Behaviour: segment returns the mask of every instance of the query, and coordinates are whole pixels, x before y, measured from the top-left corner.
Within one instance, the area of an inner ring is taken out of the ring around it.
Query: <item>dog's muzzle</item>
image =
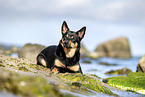
[[[72,44],[68,41],[65,41],[63,44],[64,47],[68,48],[72,48],[71,45]]]

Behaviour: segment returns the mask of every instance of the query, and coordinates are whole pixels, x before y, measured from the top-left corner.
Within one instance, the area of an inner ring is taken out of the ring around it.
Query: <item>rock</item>
[[[131,53],[129,44],[128,39],[124,37],[119,37],[121,38],[117,38],[113,40],[111,40],[102,44],[98,45],[98,46],[95,51],[96,52],[97,52],[100,57],[106,57],[121,58],[130,58],[131,57]]]
[[[105,95],[109,95],[116,96],[109,88],[105,86],[103,82],[99,81],[99,78],[90,75],[84,74],[83,75],[78,73],[74,74],[67,73],[61,74],[54,74],[50,72],[50,69],[34,64],[31,60],[19,58],[15,58],[13,57],[0,55],[0,90],[13,93],[17,95],[22,96],[37,97],[41,95],[41,96],[46,97],[53,97],[57,96],[60,97],[66,95],[66,92],[62,92],[64,91],[68,91],[67,96],[69,93],[69,97],[71,97],[70,95],[78,94],[81,95],[85,96],[94,95],[98,94],[103,96]],[[59,90],[63,91],[61,92],[61,94]],[[70,93],[73,92],[72,94]]]
[[[90,58],[82,58],[81,61],[81,63],[85,63],[90,64],[92,63]]]
[[[84,63],[91,64],[93,62],[85,60],[81,62]]]
[[[39,96],[44,97],[62,97],[62,93],[58,90],[56,86],[49,83],[48,83],[46,79],[41,76],[36,76],[23,74],[12,71],[7,71],[6,69],[2,69],[1,71],[0,69],[0,90],[5,92],[7,91],[19,96],[21,95],[21,97],[41,97]]]
[[[65,81],[68,81],[73,84],[70,84],[74,86],[74,83],[76,83],[76,85],[80,86],[78,87],[82,86],[81,89],[91,89],[92,90],[101,93],[99,92],[104,93],[105,93],[109,95],[115,95],[115,94],[102,84],[103,83],[99,81],[98,78],[88,75],[76,74],[61,74],[57,75],[59,77],[57,78],[61,78]]]
[[[36,58],[39,53],[46,47],[38,44],[33,44],[27,43],[29,44],[25,44],[19,52],[19,57],[21,58],[25,58],[31,60],[35,60],[36,62]]]
[[[140,60],[137,66],[137,68],[136,72],[140,72],[145,73],[145,54]]]
[[[11,52],[14,53],[18,53],[18,47],[16,46],[11,46]]]
[[[116,87],[120,89],[121,89],[134,92],[138,93],[145,94],[145,74],[143,73],[130,73],[129,75],[125,76],[120,76],[108,78],[103,80],[103,82],[105,82],[111,86]]]
[[[122,75],[132,73],[132,71],[131,70],[127,68],[122,68],[124,69],[114,70],[116,71],[112,70],[111,71],[104,73],[107,74],[118,75],[118,74]]]
[[[88,56],[90,57],[88,58],[94,59],[98,59],[99,57],[98,53],[96,52],[90,52]]]
[[[101,65],[113,66],[118,65],[116,64],[112,64],[104,62],[99,62],[100,66]]]

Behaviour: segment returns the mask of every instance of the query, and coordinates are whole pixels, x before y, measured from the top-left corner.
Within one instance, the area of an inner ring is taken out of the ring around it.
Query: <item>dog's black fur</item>
[[[66,22],[64,21],[62,25],[62,38],[59,43],[58,46],[52,45],[54,46],[50,46],[41,51],[37,57],[37,64],[45,66],[51,69],[53,71],[51,72],[59,73],[63,73],[67,72],[72,73],[82,73],[81,67],[79,63],[80,57],[80,43],[84,36],[85,35],[86,27],[81,28],[78,32],[70,31],[68,27]]]

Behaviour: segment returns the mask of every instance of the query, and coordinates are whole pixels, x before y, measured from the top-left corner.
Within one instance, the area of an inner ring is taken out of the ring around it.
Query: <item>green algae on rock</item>
[[[8,70],[8,68],[11,69],[19,70],[27,72],[31,72],[35,73],[33,72],[37,73],[39,71],[37,70],[49,71],[49,69],[43,67],[33,63],[36,63],[27,59],[17,58],[16,58],[8,56],[0,55],[0,67],[6,67]]]
[[[1,68],[0,73],[0,89],[1,91],[5,91],[13,93],[16,95],[20,95],[26,97],[26,96],[29,97],[62,97],[62,95],[55,86],[52,85],[48,83],[46,79],[40,76],[35,76],[29,75],[29,76],[24,74],[20,74],[13,71],[6,70],[2,70]]]
[[[123,75],[124,74],[128,74],[132,72],[131,70],[127,68],[122,68],[124,69],[115,70],[117,71],[112,70],[108,72],[104,73],[107,74],[118,75],[119,74]]]
[[[125,90],[139,93],[144,94],[145,94],[145,74],[143,73],[131,73],[126,76],[120,76],[108,78],[103,80],[104,82],[109,84],[111,86],[116,87],[120,89],[124,89]]]
[[[82,89],[86,89],[96,91],[97,92],[106,94],[111,95],[116,95],[114,93],[110,91],[107,87],[103,85],[103,83],[98,80],[99,79],[93,76],[88,76],[84,74],[85,75],[79,74],[59,74],[57,75],[60,79],[64,79],[64,81],[73,86],[76,85],[74,86],[78,86],[82,88]]]

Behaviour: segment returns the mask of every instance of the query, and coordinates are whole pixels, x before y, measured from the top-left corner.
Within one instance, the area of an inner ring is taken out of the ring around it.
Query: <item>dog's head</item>
[[[62,33],[62,37],[61,41],[60,41],[62,46],[69,49],[74,48],[76,48],[80,47],[80,42],[83,38],[85,34],[86,28],[87,27],[82,27],[79,31],[75,32],[74,31],[70,31],[68,27],[66,22],[64,21],[62,25],[61,31]]]

